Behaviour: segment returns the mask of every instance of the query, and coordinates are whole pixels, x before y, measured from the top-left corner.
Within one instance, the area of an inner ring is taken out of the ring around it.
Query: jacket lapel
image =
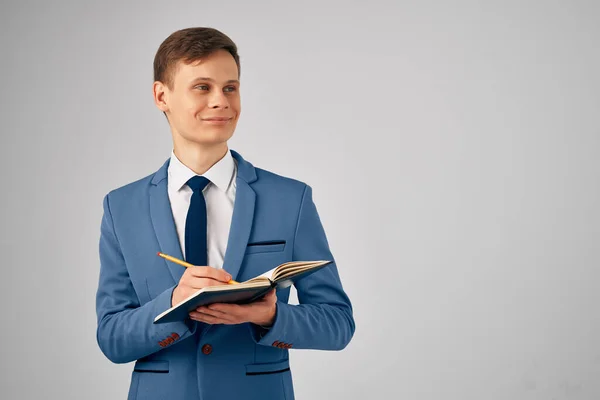
[[[182,260],[183,257],[174,221],[167,189],[167,170],[170,160],[167,160],[157,172],[152,180],[150,188],[150,211],[153,227],[160,246],[160,251],[164,253]],[[185,270],[185,268],[169,261],[165,260],[164,261],[176,284],[179,282]]]
[[[244,160],[240,154],[231,149],[231,154],[237,162],[236,192],[234,206],[227,247],[225,255],[223,268],[230,273],[233,279],[236,280],[240,270],[251,231],[252,227],[255,208],[255,202],[256,194],[249,184],[257,180],[255,169],[252,164]]]
[[[255,193],[245,181],[237,179],[237,186],[235,198],[234,207],[223,267],[226,271],[230,273],[233,279],[236,280],[239,273],[252,227],[255,204]]]

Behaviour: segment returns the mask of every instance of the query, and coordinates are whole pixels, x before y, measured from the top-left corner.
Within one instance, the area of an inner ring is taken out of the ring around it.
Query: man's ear
[[[168,88],[163,83],[159,81],[155,81],[153,84],[153,96],[155,104],[159,109],[165,113],[169,111],[168,102]]]

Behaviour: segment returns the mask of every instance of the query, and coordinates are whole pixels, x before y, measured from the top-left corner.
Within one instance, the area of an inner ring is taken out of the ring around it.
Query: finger
[[[220,324],[219,319],[206,315],[196,314],[192,315],[190,312],[190,319],[194,320],[195,321],[203,322],[209,324]]]
[[[275,289],[273,289],[258,300],[258,302],[267,303],[271,303],[276,301],[276,293]]]
[[[218,310],[213,310],[208,308],[204,306],[202,306],[191,312],[196,312],[200,314],[203,314],[219,318],[226,320],[231,320],[232,316],[228,314]]]
[[[224,282],[209,278],[191,277],[186,283],[188,286],[194,289],[200,289],[209,286],[213,286],[222,285],[226,284]]]
[[[194,320],[211,324],[232,324],[236,322],[229,320],[215,316],[207,314],[194,311],[191,311],[189,314],[190,318]]]
[[[231,275],[226,272],[225,270],[208,266],[196,266],[188,268],[189,272],[192,276],[198,277],[209,278],[219,281],[223,282],[227,282],[232,279]]]
[[[242,305],[223,303],[215,303],[208,306],[208,310],[199,310],[202,312],[208,311],[212,312],[221,313],[216,315],[226,315],[234,318],[238,318],[243,316],[246,312],[242,307]]]
[[[265,299],[270,300],[274,298],[275,296],[276,298],[276,290],[274,289],[272,290],[266,294]]]

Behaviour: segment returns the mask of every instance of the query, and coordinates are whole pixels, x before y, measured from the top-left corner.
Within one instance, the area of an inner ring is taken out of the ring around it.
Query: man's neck
[[[197,174],[201,175],[210,169],[215,164],[224,157],[229,150],[226,142],[211,146],[202,146],[196,143],[188,143],[184,146],[178,146],[175,143],[173,151],[176,157],[185,165]]]

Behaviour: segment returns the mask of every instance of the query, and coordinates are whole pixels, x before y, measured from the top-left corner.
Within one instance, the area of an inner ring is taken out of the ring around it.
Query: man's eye
[[[223,90],[230,92],[236,91],[238,89],[234,86],[230,86],[228,87],[227,87]]]
[[[198,85],[194,87],[197,88],[198,88],[202,90],[208,90],[208,86],[206,85]]]

